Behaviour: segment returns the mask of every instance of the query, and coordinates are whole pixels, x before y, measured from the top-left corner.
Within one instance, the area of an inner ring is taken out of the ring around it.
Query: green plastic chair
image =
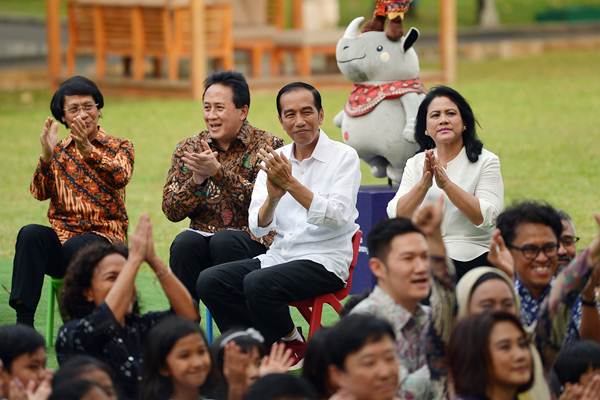
[[[54,319],[56,304],[59,298],[59,294],[63,284],[63,278],[50,278],[50,285],[47,291],[48,295],[47,304],[48,302],[47,313],[45,335],[46,346],[50,347],[54,345]]]

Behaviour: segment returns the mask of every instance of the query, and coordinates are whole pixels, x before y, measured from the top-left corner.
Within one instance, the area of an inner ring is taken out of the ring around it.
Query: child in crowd
[[[388,322],[372,315],[359,313],[350,315],[341,319],[327,334],[326,344],[331,364],[328,368],[332,381],[339,389],[330,399],[395,400],[399,382],[399,363],[396,353],[394,330]]]
[[[112,378],[113,373],[109,367],[104,363],[92,357],[84,355],[79,355],[71,358],[62,365],[58,371],[56,371],[52,379],[52,388],[55,390],[62,385],[66,385],[78,380],[87,380],[95,383],[103,389],[108,399],[115,400],[119,397]]]
[[[458,323],[450,338],[447,353],[450,374],[457,400],[516,399],[517,394],[525,391],[533,384],[533,363],[527,335],[519,320],[514,314],[505,312],[485,313],[465,318]]]
[[[51,374],[46,369],[47,358],[44,338],[30,326],[18,324],[7,326],[0,326],[0,398],[5,396],[9,399],[23,399],[32,398],[35,394],[37,399],[46,399],[50,391],[50,384]]]
[[[302,369],[302,377],[311,384],[316,391],[319,399],[323,400],[328,399],[336,392],[337,388],[330,378],[329,370],[330,360],[327,345],[327,338],[331,330],[331,327],[323,327],[315,332],[308,344]]]
[[[129,252],[120,244],[99,242],[90,245],[79,252],[68,267],[62,289],[61,307],[68,320],[60,329],[56,344],[57,359],[61,365],[74,355],[85,354],[98,358],[108,364],[115,373],[115,380],[125,398],[137,398],[140,372],[143,363],[142,350],[150,329],[168,315],[175,313],[191,321],[199,320],[196,306],[190,294],[155,253],[150,221],[147,215],[142,215],[135,231],[129,238]],[[171,306],[171,311],[152,312],[141,315],[138,308],[135,278],[144,260],[148,263],[156,276]]]
[[[560,387],[556,394],[561,395],[560,399],[565,400],[578,399],[576,400],[600,399],[600,344],[592,341],[576,341],[560,351],[556,359],[553,369],[554,376],[558,382]]]
[[[273,373],[258,379],[245,396],[243,400],[317,400],[318,397],[309,383],[302,379],[289,374],[279,373]]]
[[[54,388],[48,400],[109,400],[110,398],[99,384],[95,381],[84,379],[77,379],[72,381],[64,383]]]
[[[142,375],[141,400],[161,400],[165,399],[178,400],[193,400],[204,399],[206,395],[212,391],[215,380],[214,363],[211,356],[205,336],[197,324],[179,317],[173,316],[164,320],[151,330],[145,347],[144,358],[144,365]]]
[[[241,399],[259,377],[272,373],[283,373],[288,371],[292,364],[291,351],[282,344],[274,344],[271,348],[270,355],[266,355],[263,336],[253,328],[242,330],[230,330],[223,333],[212,345],[212,352],[215,360],[219,383],[214,395],[218,399],[227,399],[232,400]]]

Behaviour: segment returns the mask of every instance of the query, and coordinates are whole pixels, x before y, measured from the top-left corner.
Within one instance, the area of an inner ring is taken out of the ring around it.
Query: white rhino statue
[[[360,33],[358,29],[364,18],[360,17],[353,20],[348,26],[343,37],[337,42],[336,55],[337,65],[346,78],[355,83],[354,87],[343,110],[334,117],[335,126],[341,127],[343,140],[349,145],[356,149],[361,159],[369,164],[373,175],[378,178],[387,177],[392,184],[399,184],[407,160],[414,155],[418,148],[414,138],[415,117],[420,103],[424,97],[424,88],[419,79],[420,68],[417,55],[412,46],[419,36],[419,31],[412,27],[399,41],[390,41],[384,32],[372,31]]]

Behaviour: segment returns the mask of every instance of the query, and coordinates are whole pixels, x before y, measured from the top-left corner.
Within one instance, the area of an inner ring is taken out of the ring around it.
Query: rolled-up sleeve
[[[407,161],[402,177],[400,185],[397,192],[387,206],[387,214],[389,218],[397,218],[397,205],[400,198],[406,194],[412,189],[416,181],[421,178],[417,176],[417,172],[415,166],[415,156]]]
[[[500,163],[498,157],[494,155],[487,160],[482,168],[480,178],[475,191],[475,196],[479,199],[480,210],[483,220],[481,224],[476,226],[479,228],[489,228],[495,226],[496,219],[503,208],[504,191],[502,175],[501,176]]]
[[[264,203],[268,194],[266,186],[266,173],[261,170],[258,174],[254,184],[248,216],[248,223],[251,233],[257,237],[261,237],[266,235],[271,231],[276,229],[276,218],[274,214],[273,219],[269,225],[261,228],[258,224],[258,217],[260,209]]]
[[[340,165],[336,166],[337,172],[333,186],[325,193],[313,192],[313,198],[307,214],[307,222],[314,225],[319,225],[334,228],[338,228],[350,222],[353,222],[355,211],[355,205],[361,178],[360,163],[357,153],[353,150],[349,150],[341,161]]]

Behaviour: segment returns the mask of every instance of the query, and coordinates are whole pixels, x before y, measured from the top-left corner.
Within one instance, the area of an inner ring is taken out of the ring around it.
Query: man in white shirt
[[[351,238],[358,228],[356,202],[361,177],[358,154],[351,147],[330,139],[320,128],[324,115],[319,92],[312,86],[302,82],[296,82],[284,86],[277,95],[277,106],[280,123],[294,142],[276,151],[270,148],[259,151],[259,156],[263,162],[255,183],[249,210],[249,228],[255,236],[260,237],[273,230],[277,232],[273,243],[266,253],[255,258],[223,264],[203,271],[198,278],[196,289],[199,297],[210,310],[221,332],[236,326],[252,326],[260,330],[268,344],[281,340],[292,350],[297,362],[303,358],[306,345],[301,335],[295,327],[289,313],[288,303],[336,291],[344,287],[348,275],[352,254]]]

